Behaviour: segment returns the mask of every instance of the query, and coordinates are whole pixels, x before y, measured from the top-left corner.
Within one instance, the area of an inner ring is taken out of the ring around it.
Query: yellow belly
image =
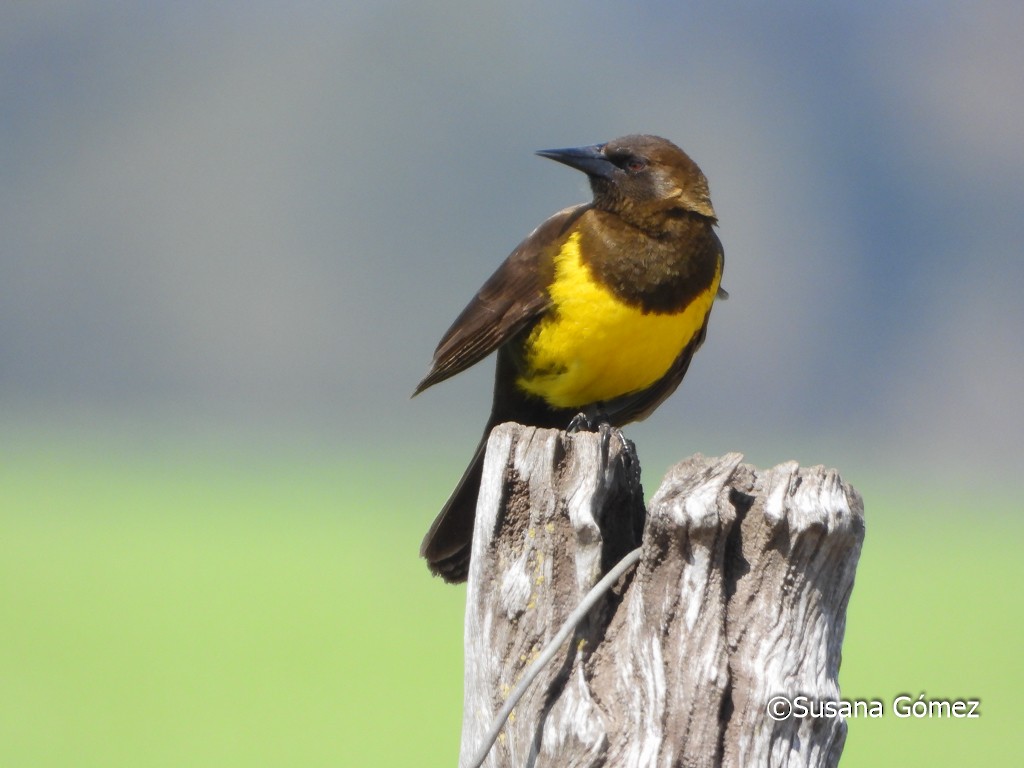
[[[542,398],[555,407],[576,408],[646,389],[665,375],[682,350],[701,328],[715,298],[720,280],[720,270],[713,283],[682,311],[675,314],[647,313],[623,303],[602,285],[593,280],[587,266],[581,262],[578,232],[570,237],[555,258],[555,278],[549,291],[555,310],[534,328],[526,343],[526,373],[516,382],[521,389]]]

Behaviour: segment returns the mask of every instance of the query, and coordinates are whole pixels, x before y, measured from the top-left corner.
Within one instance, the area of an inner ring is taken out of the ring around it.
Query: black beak
[[[602,153],[604,144],[583,147],[536,151],[537,155],[551,159],[583,172],[592,177],[609,178],[616,169],[615,165],[608,160]]]

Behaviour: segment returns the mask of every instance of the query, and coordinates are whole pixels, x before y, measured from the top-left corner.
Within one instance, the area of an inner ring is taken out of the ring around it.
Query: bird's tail
[[[426,559],[431,572],[442,577],[446,583],[460,583],[466,580],[469,566],[476,508],[482,473],[487,436],[487,431],[477,448],[472,460],[457,486],[429,529],[421,545],[420,555]]]

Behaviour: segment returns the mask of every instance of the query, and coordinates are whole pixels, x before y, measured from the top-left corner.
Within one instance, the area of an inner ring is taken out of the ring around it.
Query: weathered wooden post
[[[640,564],[592,610],[514,710],[483,765],[488,766],[836,766],[847,728],[839,718],[784,718],[778,705],[769,713],[772,697],[804,695],[811,701],[839,700],[837,678],[846,612],[864,532],[862,500],[833,470],[799,468],[793,461],[764,472],[742,463],[738,453],[711,460],[697,454],[671,469],[645,512],[636,453],[617,430],[575,434],[504,424],[493,431],[488,445],[469,572],[465,630],[465,692],[461,761],[466,766],[520,675],[588,590],[627,552],[642,545]]]

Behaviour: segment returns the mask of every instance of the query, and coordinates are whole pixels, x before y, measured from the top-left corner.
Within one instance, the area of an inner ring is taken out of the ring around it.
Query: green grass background
[[[81,441],[52,447],[41,443],[0,451],[0,766],[433,766],[455,766],[461,718],[461,625],[464,588],[447,588],[429,577],[416,556],[418,540],[451,474],[395,456],[354,461],[341,453],[240,456],[212,447],[127,451]],[[877,486],[865,487],[868,533],[849,613],[841,681],[844,696],[884,699],[886,718],[852,721],[842,766],[1001,765],[1017,761],[1022,600],[1019,550],[1023,528],[1010,496],[991,489],[955,497],[928,497],[880,477]],[[894,695],[981,699],[979,720],[899,720],[888,711]]]

